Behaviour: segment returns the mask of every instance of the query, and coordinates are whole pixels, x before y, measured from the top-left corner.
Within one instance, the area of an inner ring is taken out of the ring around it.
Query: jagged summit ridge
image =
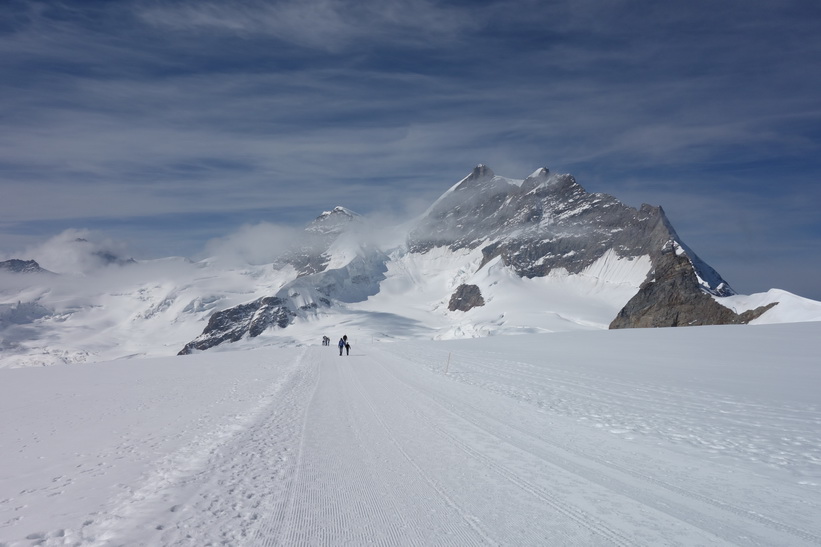
[[[10,260],[0,261],[0,271],[5,271],[15,273],[29,274],[30,273],[52,273],[42,267],[34,260],[8,259]]]
[[[707,291],[724,296],[732,293],[727,282],[682,244],[661,208],[645,205],[638,210],[623,204],[611,195],[587,192],[570,174],[551,174],[547,168],[540,168],[522,181],[496,176],[488,166],[479,165],[457,185],[440,197],[415,225],[408,236],[408,247],[413,252],[424,253],[435,247],[447,246],[452,250],[481,247],[485,264],[498,257],[519,275],[528,278],[545,276],[559,267],[571,273],[578,273],[587,268],[611,249],[621,257],[657,256],[667,242],[677,242],[691,258]]]

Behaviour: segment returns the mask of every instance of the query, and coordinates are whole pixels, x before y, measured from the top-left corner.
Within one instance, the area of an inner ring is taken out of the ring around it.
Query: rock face
[[[196,350],[205,350],[227,342],[236,342],[246,337],[255,338],[267,330],[276,328],[285,329],[298,317],[306,318],[333,307],[337,303],[362,301],[379,291],[379,284],[384,278],[386,255],[374,249],[365,248],[360,250],[362,254],[354,258],[344,267],[311,274],[304,274],[293,281],[284,285],[274,296],[262,298],[214,313],[201,335],[184,346],[178,355],[187,355]]]
[[[775,303],[739,314],[718,303],[702,287],[688,258],[682,254],[677,254],[674,247],[670,245],[654,262],[653,278],[644,283],[637,294],[625,305],[610,325],[610,329],[733,324],[746,324],[773,307]]]
[[[12,259],[4,261],[0,261],[0,271],[6,271],[16,273],[52,273],[47,270],[43,269],[35,260],[29,260]]]
[[[235,342],[240,340],[245,336],[256,337],[268,328],[275,325],[281,328],[287,327],[296,315],[286,304],[285,300],[275,297],[265,297],[252,302],[214,313],[210,318],[206,327],[201,335],[183,348],[177,355],[187,355],[192,353],[196,350],[205,350],[226,342]]]
[[[641,290],[615,318],[610,328],[746,323],[764,313],[766,308],[739,315],[717,303],[711,296],[729,296],[735,293],[726,281],[682,242],[661,208],[645,204],[638,210],[623,204],[610,195],[586,192],[570,175],[550,175],[546,168],[540,169],[521,182],[498,177],[486,166],[478,166],[472,173],[439,199],[409,236],[409,249],[422,254],[435,247],[446,246],[454,250],[480,247],[483,257],[482,266],[498,257],[520,276],[530,278],[547,276],[551,271],[561,268],[572,274],[579,273],[611,250],[623,258],[650,257],[653,266]],[[459,299],[450,301],[449,309],[461,309]]]
[[[645,204],[638,210],[623,204],[611,195],[587,192],[569,175],[550,175],[546,168],[539,169],[523,181],[516,181],[496,176],[489,168],[480,165],[468,176],[442,196],[429,210],[409,235],[408,246],[412,252],[424,253],[435,247],[446,246],[453,250],[480,247],[484,258],[482,266],[498,256],[520,276],[530,278],[546,276],[553,270],[561,268],[572,274],[579,273],[611,250],[621,257],[630,258],[648,255],[653,259],[659,256],[664,245],[674,241],[684,248],[661,208]],[[732,289],[717,273],[688,249],[688,253],[704,289],[713,294],[724,296],[733,294]]]
[[[466,312],[475,307],[484,306],[485,303],[481,293],[480,289],[477,285],[461,284],[456,290],[451,297],[448,306],[449,311],[461,311]]]

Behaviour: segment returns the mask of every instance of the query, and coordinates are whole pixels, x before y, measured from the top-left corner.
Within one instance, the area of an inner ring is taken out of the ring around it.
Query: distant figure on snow
[[[346,342],[345,346],[346,350],[346,355],[350,355],[349,354],[351,348],[350,344]]]
[[[339,343],[338,341],[339,355],[342,356],[343,350],[347,344],[346,343],[344,339],[345,338],[340,338]]]

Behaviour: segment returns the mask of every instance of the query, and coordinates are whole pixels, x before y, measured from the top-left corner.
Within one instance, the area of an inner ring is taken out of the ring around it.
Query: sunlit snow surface
[[[782,323],[798,321],[821,321],[821,306],[818,301],[807,299],[779,289],[772,289],[767,292],[750,295],[737,295],[721,298],[715,298],[717,302],[739,313],[775,302],[779,303],[757,319],[753,320],[751,324],[765,324]]]
[[[519,277],[498,258],[484,264],[481,249],[435,247],[424,253],[410,253],[405,246],[377,246],[394,249],[383,255],[362,241],[394,240],[398,232],[385,231],[362,239],[360,230],[339,234],[324,255],[328,269],[317,275],[300,277],[293,265],[248,264],[245,258],[223,253],[217,258],[193,262],[180,258],[102,265],[75,257],[72,268],[62,275],[0,273],[0,368],[54,365],[174,355],[202,333],[213,313],[269,296],[280,295],[291,303],[297,318],[286,328],[270,327],[259,336],[207,350],[230,351],[259,347],[311,345],[336,331],[356,330],[362,338],[377,341],[456,339],[503,335],[605,329],[645,281],[652,268],[649,256],[622,258],[611,249],[584,270],[574,275],[555,267],[547,276],[531,279]],[[739,312],[776,301],[780,303],[754,322],[758,324],[821,320],[821,302],[804,299],[783,291],[774,290],[760,295],[740,295],[716,300]],[[479,287],[485,304],[465,312],[448,310],[450,298],[462,283]],[[236,247],[233,236],[215,247]],[[247,249],[239,254],[261,256],[259,252]]]
[[[74,365],[0,370],[0,544],[10,547],[41,545],[667,545],[821,545],[821,323],[571,332],[462,340],[379,343],[350,324],[351,355],[340,357],[335,347],[270,348]]]
[[[142,262],[124,267],[115,266],[97,269],[85,275],[23,276],[0,273],[0,367],[38,366],[128,358],[174,355],[189,341],[199,335],[213,312],[272,294],[297,275],[291,266],[276,271],[269,265],[255,266],[247,265],[237,266],[209,260],[192,263],[180,257]],[[20,302],[37,304],[49,311],[45,317],[24,322],[3,321],[4,315],[18,307]]]
[[[300,317],[285,329],[271,328],[256,338],[215,348],[222,351],[248,347],[310,345],[336,329],[355,329],[374,340],[471,338],[492,335],[604,329],[637,290],[650,268],[649,256],[623,260],[610,251],[585,271],[572,276],[560,268],[544,278],[522,279],[496,259],[480,269],[482,257],[480,249],[452,251],[442,246],[424,254],[395,251],[387,261],[384,275],[379,261],[364,261],[358,273],[379,283],[369,298],[349,291],[338,296],[330,309],[321,303],[315,311]],[[0,367],[37,366],[128,358],[173,355],[202,332],[212,312],[274,294],[297,277],[293,267],[275,271],[270,265],[233,267],[215,260],[193,263],[180,259],[168,259],[97,270],[86,276],[0,276]],[[463,282],[480,286],[486,305],[466,313],[447,310],[450,297]],[[350,264],[358,249],[343,237],[334,244],[332,267],[337,268]],[[34,303],[48,315],[3,323],[3,313],[23,313],[18,302]],[[309,286],[294,285],[290,291],[305,299],[315,292],[313,278],[301,278]]]

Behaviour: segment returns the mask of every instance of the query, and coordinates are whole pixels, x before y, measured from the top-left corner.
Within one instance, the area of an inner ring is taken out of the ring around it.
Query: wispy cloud
[[[176,237],[195,245],[248,224],[305,220],[338,203],[366,213],[385,208],[396,215],[430,202],[477,163],[487,163],[502,175],[522,178],[539,166],[572,173],[588,188],[652,202],[662,187],[677,195],[764,195],[763,201],[743,204],[767,214],[764,203],[781,195],[801,196],[821,172],[819,138],[821,125],[819,7],[804,0],[754,3],[548,2],[537,1],[450,3],[431,0],[218,2],[135,0],[112,3],[11,2],[0,34],[0,221],[0,247],[19,246],[25,230],[37,239],[33,226],[115,228],[164,246],[163,229],[175,228]],[[779,170],[798,183],[774,186],[771,179]],[[784,217],[798,219],[811,208],[804,202]],[[724,208],[742,209],[727,199]]]
[[[247,1],[239,2],[187,2],[146,6],[139,10],[140,17],[151,25],[179,30],[211,32],[219,32],[244,36],[266,36],[299,46],[335,52],[343,49],[367,47],[381,41],[427,48],[456,40],[467,30],[475,30],[479,23],[469,7],[451,7],[424,0],[349,1],[343,0],[290,0],[273,2]]]

